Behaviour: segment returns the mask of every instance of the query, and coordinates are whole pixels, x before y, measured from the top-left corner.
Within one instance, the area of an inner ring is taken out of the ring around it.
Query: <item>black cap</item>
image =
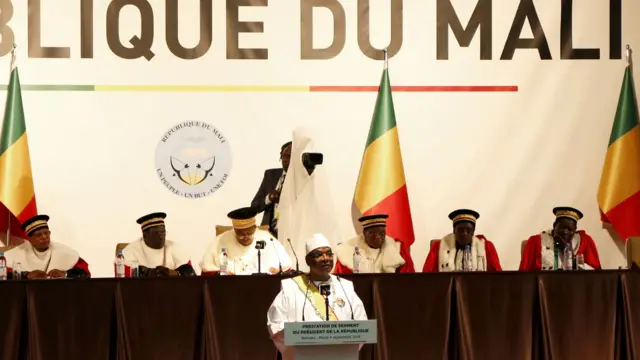
[[[572,207],[568,207],[564,206],[566,207],[556,207],[552,210],[557,219],[558,218],[568,218],[577,222],[579,220],[583,218],[583,213],[577,209],[576,209]]]
[[[373,215],[364,216],[358,219],[358,221],[363,224],[362,225],[363,229],[367,229],[381,226],[386,227],[387,219],[390,216],[386,214],[377,214]]]
[[[255,218],[257,214],[255,210],[250,207],[245,207],[230,211],[227,215],[232,221],[233,227],[237,229],[244,229],[252,227],[256,224]]]
[[[164,219],[167,217],[166,213],[160,212],[156,212],[140,217],[136,222],[141,225],[142,231],[144,231],[149,228],[157,226],[161,226],[165,225]]]
[[[25,232],[29,236],[36,231],[43,228],[48,228],[48,222],[50,218],[48,215],[37,215],[30,218],[22,223],[21,227]]]
[[[458,222],[465,221],[472,222],[474,225],[480,216],[479,213],[473,210],[467,209],[459,209],[454,211],[449,214],[449,219],[451,219],[452,220],[454,225]]]

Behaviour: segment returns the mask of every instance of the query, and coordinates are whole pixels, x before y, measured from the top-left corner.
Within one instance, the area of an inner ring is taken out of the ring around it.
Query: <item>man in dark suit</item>
[[[282,168],[266,169],[262,182],[254,198],[251,203],[251,208],[257,213],[264,212],[261,225],[269,225],[269,231],[277,237],[277,229],[278,213],[277,209],[283,184],[290,161],[291,155],[291,142],[287,142],[281,147],[280,158],[282,164]]]

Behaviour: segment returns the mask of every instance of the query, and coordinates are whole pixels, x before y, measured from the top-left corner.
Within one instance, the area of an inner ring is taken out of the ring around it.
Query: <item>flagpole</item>
[[[633,70],[632,66],[633,64],[632,57],[632,53],[633,51],[629,44],[627,44],[626,47],[626,60],[628,65],[631,70]]]
[[[7,247],[11,245],[11,230],[10,232],[11,224],[11,211],[7,209],[8,213],[7,214],[8,219],[7,220],[7,229],[6,238],[7,236],[6,245]],[[15,64],[16,56],[16,52],[17,44],[14,43],[12,49],[11,53],[10,72],[10,78]]]
[[[388,48],[387,48],[383,49],[384,69],[388,69]]]

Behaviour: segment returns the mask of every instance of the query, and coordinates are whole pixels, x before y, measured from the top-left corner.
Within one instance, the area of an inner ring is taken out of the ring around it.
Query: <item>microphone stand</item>
[[[327,296],[325,296],[325,303],[326,317],[326,321],[329,321],[329,297]]]
[[[291,276],[294,277],[304,273],[299,270],[299,261],[296,254],[290,238],[287,238],[287,240],[289,244],[295,258],[296,262],[296,270],[291,272]]]
[[[258,273],[261,274],[261,251],[262,250],[258,249],[258,255],[257,253],[258,259]]]
[[[258,252],[257,254],[258,258],[258,272],[251,275],[269,275],[266,273],[262,273],[261,270],[261,250],[264,249],[265,246],[265,242],[263,240],[261,245],[257,245],[256,248]]]

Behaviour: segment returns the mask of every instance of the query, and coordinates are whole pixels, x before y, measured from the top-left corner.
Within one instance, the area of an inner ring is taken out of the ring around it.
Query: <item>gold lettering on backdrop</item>
[[[182,59],[196,59],[205,55],[209,50],[212,44],[212,16],[213,12],[212,5],[212,0],[200,0],[200,6],[199,15],[200,27],[199,40],[196,46],[191,48],[186,48],[182,46],[179,39],[178,0],[166,0],[166,42],[169,49],[174,55]]]
[[[377,49],[372,46],[370,40],[370,0],[358,0],[358,14],[357,18],[358,22],[358,45],[363,54],[374,60],[384,60],[384,49]],[[391,31],[390,42],[388,46],[388,58],[395,56],[399,51],[402,46],[403,40],[403,0],[391,0],[391,11],[390,15],[391,19]]]
[[[300,0],[300,22],[301,34],[300,38],[301,56],[301,60],[326,60],[336,57],[344,48],[346,41],[346,18],[345,11],[341,4],[336,0]],[[326,8],[332,13],[333,19],[333,39],[331,45],[326,48],[314,48],[313,43],[314,24],[313,15],[313,9],[321,7]]]
[[[147,0],[112,0],[107,9],[106,27],[107,41],[109,47],[114,54],[125,59],[137,59],[143,57],[149,61],[155,56],[151,49],[153,45],[154,35],[154,21],[153,10],[150,4]],[[127,47],[122,44],[120,40],[120,12],[127,4],[137,8],[140,14],[141,32],[141,36],[133,35],[129,41],[132,47]]]
[[[448,60],[449,56],[449,27],[461,47],[469,47],[473,38],[478,30],[480,31],[480,60],[492,60],[492,0],[479,0],[471,16],[466,28],[464,28],[450,0],[437,0],[437,60]]]
[[[94,44],[93,46],[94,31],[93,0],[81,0],[81,12],[80,38],[81,48],[81,58],[93,58]]]
[[[28,0],[28,56],[31,58],[70,58],[70,47],[43,47],[41,36],[42,32],[41,25],[41,0]]]
[[[14,10],[11,0],[0,0],[0,38],[1,36],[0,45],[0,56],[4,56],[10,53],[13,48],[13,46],[15,39],[13,31],[8,24],[13,16]]]
[[[268,59],[268,49],[264,48],[239,48],[239,33],[264,33],[264,23],[260,21],[244,22],[239,20],[239,7],[244,6],[259,6],[264,7],[268,6],[268,0],[226,0],[226,14],[227,18],[226,31],[226,59],[257,59],[264,60]]]

